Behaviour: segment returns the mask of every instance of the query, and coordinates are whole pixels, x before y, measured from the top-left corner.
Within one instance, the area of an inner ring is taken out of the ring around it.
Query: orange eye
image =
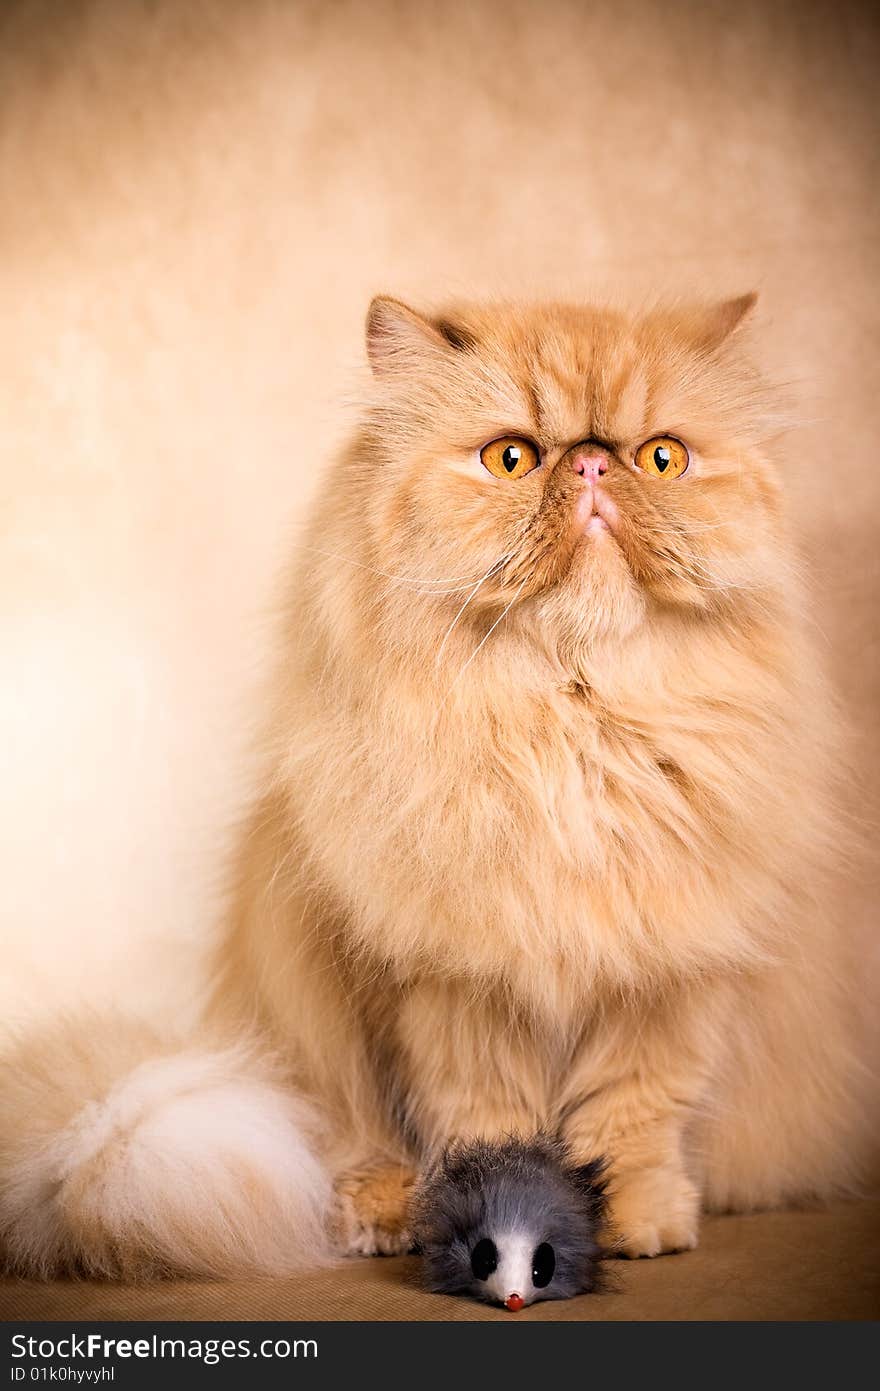
[[[516,437],[503,437],[485,445],[480,452],[481,461],[490,473],[497,478],[517,479],[532,471],[541,462],[537,447],[527,439]]]
[[[674,437],[659,436],[651,439],[641,445],[636,452],[634,461],[636,466],[647,474],[665,478],[677,478],[685,472],[689,463],[689,454],[683,443]]]

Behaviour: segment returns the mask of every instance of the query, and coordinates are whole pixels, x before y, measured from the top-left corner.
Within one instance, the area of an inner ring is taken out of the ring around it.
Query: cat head
[[[754,295],[698,307],[655,308],[638,316],[589,306],[468,304],[428,318],[384,296],[372,301],[366,325],[373,386],[366,436],[374,551],[389,572],[460,587],[474,617],[511,608],[554,632],[563,643],[584,643],[595,635],[630,631],[659,609],[683,609],[704,615],[733,609],[771,588],[780,576],[778,484],[761,448],[768,428],[764,389],[742,346],[741,325],[752,310]]]

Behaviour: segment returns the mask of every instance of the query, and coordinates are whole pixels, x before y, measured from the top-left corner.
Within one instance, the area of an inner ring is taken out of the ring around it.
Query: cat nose
[[[594,446],[587,445],[574,451],[571,458],[571,466],[576,474],[591,482],[595,482],[608,472],[608,457],[606,452]]]

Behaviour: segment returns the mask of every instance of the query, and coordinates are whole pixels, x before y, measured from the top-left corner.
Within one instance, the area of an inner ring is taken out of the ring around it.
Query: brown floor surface
[[[617,1321],[640,1320],[860,1320],[880,1318],[880,1200],[836,1205],[823,1211],[789,1212],[707,1219],[698,1250],[661,1260],[613,1264],[614,1291],[563,1302],[539,1304],[514,1316],[467,1300],[427,1295],[418,1288],[418,1261],[414,1258],[359,1260],[305,1277],[228,1283],[172,1282],[137,1288],[82,1282],[5,1282],[0,1285],[0,1314],[4,1319],[111,1320],[471,1320],[487,1319]]]

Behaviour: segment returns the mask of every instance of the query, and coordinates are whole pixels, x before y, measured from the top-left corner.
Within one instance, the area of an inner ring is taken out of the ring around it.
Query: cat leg
[[[741,1001],[748,991],[748,1005],[737,1009],[726,1032],[724,1058],[704,1116],[695,1138],[705,1174],[705,1204],[708,1210],[752,1210],[854,1195],[871,1179],[876,1083],[864,1061],[872,1055],[870,1025],[842,964],[814,947],[753,975],[739,984]]]
[[[691,992],[679,991],[653,1004],[634,1004],[604,1013],[582,1042],[563,1086],[559,1107],[560,1133],[579,1161],[605,1155],[609,1162],[610,1225],[616,1250],[628,1257],[650,1256],[693,1248],[697,1243],[701,1196],[695,1174],[688,1167],[684,1135],[705,1096],[717,1050],[721,1020],[709,1018],[705,1001],[694,1001]]]
[[[396,1030],[397,1065],[401,1072],[406,1126],[422,1153],[436,1153],[454,1138],[495,1138],[512,1133],[531,1135],[542,1123],[546,1093],[525,1035],[502,1006],[481,996],[478,1001],[461,984],[433,979],[412,987],[401,1001]],[[416,1174],[413,1165],[388,1159],[389,1147],[383,1157],[345,1163],[336,1181],[338,1242],[348,1251],[357,1254],[393,1254],[410,1249],[409,1206]]]
[[[346,1169],[335,1182],[337,1241],[348,1255],[389,1255],[402,1254],[409,1250],[412,1243],[409,1227],[409,1203],[416,1176],[416,1170],[410,1166],[385,1163],[366,1164],[362,1167]]]
[[[258,805],[241,853],[239,898],[231,919],[231,930],[221,944],[213,1011],[222,1028],[245,1028],[253,1008],[254,982],[258,981],[263,1028],[294,1073],[298,1090],[311,1097],[322,1119],[322,1156],[333,1182],[327,1222],[336,1254],[391,1254],[409,1249],[409,1236],[405,1226],[405,1197],[414,1177],[395,1119],[394,1071],[384,1043],[396,1010],[395,987],[375,988],[382,966],[364,953],[349,953],[344,915],[328,900],[316,895],[300,867],[307,854],[290,822],[286,800],[277,792]]]
[[[512,1134],[528,1137],[545,1124],[548,1089],[543,1055],[526,1021],[518,1018],[508,1000],[499,993],[478,992],[457,981],[431,977],[412,988],[403,1002],[398,1022],[398,1035],[406,1094],[407,1119],[424,1153],[436,1153],[453,1139],[497,1138]]]

